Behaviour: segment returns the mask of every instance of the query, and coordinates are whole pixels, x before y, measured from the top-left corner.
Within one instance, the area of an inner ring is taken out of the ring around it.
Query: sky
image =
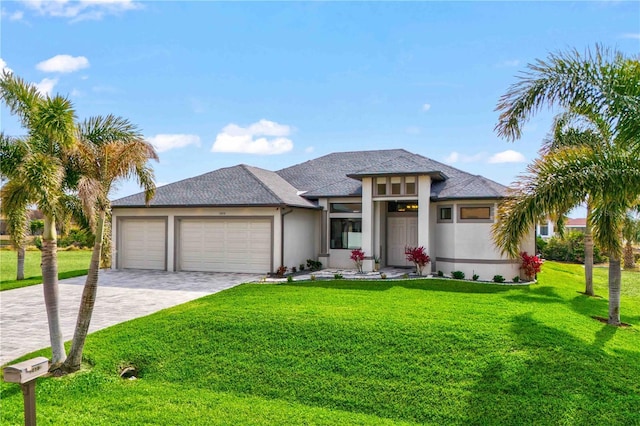
[[[1,1],[0,66],[37,85],[41,93],[65,95],[72,100],[79,119],[109,114],[125,117],[138,126],[159,153],[160,161],[153,164],[158,186],[225,167],[244,163],[273,171],[333,152],[402,148],[509,186],[536,156],[556,110],[544,110],[529,120],[521,139],[510,143],[495,134],[497,100],[530,64],[555,52],[592,48],[598,43],[632,56],[640,53],[640,1],[542,2],[158,2],[119,0],[86,1]],[[3,105],[0,109],[2,131],[13,136],[26,133]],[[140,191],[134,182],[123,182],[112,195],[112,199]]]

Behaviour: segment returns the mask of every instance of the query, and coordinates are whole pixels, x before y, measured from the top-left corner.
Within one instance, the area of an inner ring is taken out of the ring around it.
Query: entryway
[[[387,260],[386,264],[389,266],[414,266],[406,261],[405,248],[409,246],[415,248],[418,244],[418,217],[415,215],[387,216]]]

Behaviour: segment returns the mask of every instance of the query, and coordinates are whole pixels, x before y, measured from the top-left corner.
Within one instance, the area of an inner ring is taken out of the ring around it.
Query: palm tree
[[[66,98],[58,95],[54,97],[45,96],[39,93],[35,86],[5,71],[0,79],[0,95],[11,113],[17,116],[28,133],[20,163],[15,165],[15,169],[2,189],[2,206],[6,213],[23,211],[27,205],[36,204],[44,216],[44,226],[41,263],[45,304],[48,319],[52,353],[52,368],[60,364],[66,359],[59,316],[56,219],[60,206],[59,202],[62,196],[65,176],[64,158],[67,150],[75,144],[75,113],[71,102]]]
[[[546,138],[540,151],[542,155],[552,151],[571,146],[582,146],[595,147],[609,143],[610,130],[607,124],[598,120],[598,117],[588,117],[572,112],[558,114],[554,119],[550,136]],[[591,212],[591,204],[588,195],[585,201],[587,211],[584,238],[585,295],[594,296],[593,281],[593,263],[594,243],[590,218]],[[569,212],[561,212],[560,217],[564,217]]]
[[[26,204],[21,207],[6,212],[7,230],[10,236],[12,246],[16,249],[17,257],[16,280],[24,280],[24,267],[26,251],[25,249],[26,241],[26,233],[28,218],[28,207]],[[2,132],[0,135],[0,176],[4,179],[14,175],[23,158],[26,151],[25,141],[21,139],[8,136]],[[23,203],[27,200],[21,200]],[[1,211],[5,212],[6,208]]]
[[[495,129],[499,135],[510,140],[518,139],[521,135],[522,126],[544,106],[558,106],[569,112],[586,117],[594,123],[597,129],[607,129],[606,143],[598,147],[584,146],[565,147],[548,153],[534,162],[512,191],[512,198],[505,202],[499,212],[499,221],[494,228],[494,236],[497,244],[506,252],[515,256],[514,247],[526,230],[522,226],[533,226],[533,217],[551,212],[565,212],[589,197],[592,208],[589,217],[595,239],[610,255],[609,282],[609,324],[619,324],[621,234],[623,218],[627,211],[640,197],[640,184],[634,182],[639,167],[637,159],[640,152],[640,63],[637,58],[627,58],[622,54],[597,46],[593,52],[588,50],[584,56],[575,50],[565,53],[551,54],[546,61],[538,60],[528,68],[500,99],[497,108],[501,115]],[[599,177],[594,174],[595,169],[603,174]]]
[[[624,269],[635,269],[635,262],[633,250],[633,243],[640,243],[640,220],[635,217],[630,211],[625,217],[622,232],[625,243],[624,252]]]
[[[148,203],[155,193],[153,170],[147,165],[149,160],[157,160],[158,156],[152,146],[144,140],[138,129],[127,120],[110,115],[105,117],[94,117],[81,123],[78,130],[80,143],[75,156],[80,174],[77,184],[78,195],[84,206],[84,211],[93,227],[95,239],[91,261],[83,292],[73,339],[68,358],[59,370],[64,373],[76,371],[80,368],[82,354],[92,315],[97,291],[101,253],[104,237],[105,218],[110,210],[109,194],[114,184],[120,179],[135,178],[145,191]]]
[[[624,217],[628,209],[637,203],[640,184],[640,165],[635,154],[616,146],[595,149],[581,146],[552,151],[533,162],[528,168],[528,173],[521,177],[510,189],[510,195],[498,208],[497,221],[493,226],[495,244],[504,252],[514,257],[518,255],[519,242],[527,233],[542,213],[550,211],[566,211],[579,204],[589,195],[592,207],[591,220],[595,241],[610,254],[609,281],[609,323],[618,326],[620,322],[621,236]]]

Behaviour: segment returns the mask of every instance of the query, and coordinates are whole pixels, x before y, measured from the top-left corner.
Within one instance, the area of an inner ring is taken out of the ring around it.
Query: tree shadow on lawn
[[[561,330],[547,326],[533,319],[531,313],[513,316],[510,332],[514,341],[511,350],[502,354],[492,353],[488,358],[483,369],[471,389],[466,411],[468,423],[477,424],[636,424],[640,423],[640,395],[637,378],[640,373],[640,353],[615,348],[616,356],[602,350],[605,344],[618,332],[617,328],[605,326],[595,333],[593,345]]]
[[[323,288],[341,290],[387,291],[395,287],[400,287],[408,289],[461,293],[499,293],[513,291],[521,291],[528,288],[528,285],[511,286],[507,285],[498,285],[494,284],[441,279],[415,279],[411,280],[329,280],[283,283],[278,285],[298,287],[317,288]]]

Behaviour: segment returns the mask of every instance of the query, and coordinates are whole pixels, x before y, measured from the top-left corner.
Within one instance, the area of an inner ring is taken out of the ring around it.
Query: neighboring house
[[[380,257],[384,266],[411,266],[406,262],[404,251],[406,246],[424,246],[432,261],[432,271],[450,272],[460,270],[470,277],[475,273],[488,280],[498,273],[508,279],[519,274],[519,262],[500,255],[492,242],[491,230],[498,202],[505,196],[506,187],[483,177],[470,174],[422,156],[399,149],[334,153],[274,172],[245,165],[225,168],[157,188],[156,194],[149,207],[145,207],[142,193],[113,201],[114,268],[162,269],[172,271],[273,272],[281,265],[291,267],[306,263],[307,259],[317,259],[330,268],[354,268],[350,255],[353,248],[361,248],[365,253],[364,270],[373,270],[373,256]],[[534,227],[521,249],[531,253],[535,251]]]
[[[541,223],[537,225],[536,230],[536,235],[546,239],[550,238],[556,235],[555,228],[555,222],[549,219],[545,222]],[[565,224],[565,232],[575,231],[584,233],[586,230],[586,218],[568,218]]]

